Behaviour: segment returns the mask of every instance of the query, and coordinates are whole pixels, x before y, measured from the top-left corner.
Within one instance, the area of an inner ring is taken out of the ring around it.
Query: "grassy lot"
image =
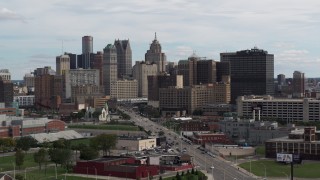
[[[110,130],[115,130],[132,131],[139,131],[139,128],[137,126],[125,125],[110,125],[106,124],[108,125],[69,125],[68,128],[73,129],[71,128],[88,129],[93,129]]]
[[[261,160],[257,161],[252,161],[251,163],[251,167],[252,173],[258,176],[264,177],[265,175],[265,166],[267,174],[266,172],[267,177],[286,177],[286,174],[290,176],[290,164],[287,165],[285,164],[278,163],[273,160]],[[304,163],[301,165],[294,165],[294,177],[305,178],[320,178],[319,167],[320,169],[320,162],[306,162],[308,163]],[[245,162],[247,163],[240,164],[239,166],[245,169],[249,172],[250,172],[250,162]]]
[[[257,145],[256,150],[257,155],[263,156],[264,158],[265,154],[265,146],[258,146]]]
[[[30,171],[27,171],[25,175],[24,172],[20,173],[16,173],[22,175],[24,178],[26,174],[26,180],[38,180],[42,179],[49,180],[55,180],[55,170],[54,166],[49,166],[51,167],[47,167],[47,171],[46,174],[44,168],[42,168],[41,172],[39,169]],[[57,169],[57,179],[62,180],[83,180],[96,179],[94,178],[80,177],[64,175],[66,173],[65,169],[58,166]]]
[[[206,176],[202,173],[203,172],[197,171],[197,174],[191,174],[191,170],[189,174],[186,174],[186,171],[182,177],[181,175],[181,179],[184,180],[201,180],[201,179],[205,180]],[[177,180],[176,176],[172,176],[174,177],[162,178],[165,180]],[[179,173],[180,175],[182,174],[180,173]]]
[[[78,145],[82,143],[83,144],[89,145],[90,141],[90,138],[84,138],[82,139],[78,139],[70,140],[71,146],[76,145]]]
[[[13,164],[15,164],[15,156],[3,156],[5,157],[0,157],[0,167],[1,171],[4,171],[13,170]],[[37,166],[37,163],[34,162],[33,154],[31,153],[29,153],[25,155],[24,159],[24,163],[21,167],[21,169],[25,169],[26,167],[30,167]]]

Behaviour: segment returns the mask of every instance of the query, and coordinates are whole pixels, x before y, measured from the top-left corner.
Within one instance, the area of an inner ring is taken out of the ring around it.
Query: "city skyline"
[[[306,77],[320,77],[316,67],[320,65],[319,40],[317,34],[320,24],[318,23],[320,15],[318,9],[320,2],[313,0],[307,2],[283,0],[279,2],[274,0],[252,2],[248,0],[234,1],[223,1],[219,0],[209,1],[203,0],[194,2],[189,0],[151,1],[143,2],[136,0],[111,2],[91,1],[61,1],[49,2],[36,0],[24,1],[13,0],[0,4],[0,22],[1,26],[0,45],[0,58],[1,64],[0,69],[9,69],[13,79],[23,79],[24,74],[33,71],[36,67],[50,66],[55,70],[55,58],[65,52],[82,54],[81,37],[88,35],[93,37],[93,52],[102,51],[107,44],[113,43],[115,39],[129,39],[132,50],[132,62],[144,60],[144,56],[154,38],[155,31],[168,61],[177,62],[182,59],[187,59],[194,51],[200,56],[219,61],[220,52],[233,52],[252,48],[256,46],[274,55],[274,77],[281,73],[290,78],[295,70],[304,72]]]

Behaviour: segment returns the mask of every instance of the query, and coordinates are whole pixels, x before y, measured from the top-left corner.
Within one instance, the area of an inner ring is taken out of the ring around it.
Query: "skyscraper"
[[[57,56],[56,59],[56,75],[64,75],[66,70],[69,70],[70,68],[70,59],[69,55],[60,55],[62,56]]]
[[[117,64],[118,78],[122,78],[120,77],[132,75],[132,51],[130,45],[129,40],[115,40],[114,45],[116,46],[117,52]]]
[[[91,36],[86,36],[82,37],[82,54],[77,56],[77,64],[78,68],[89,69],[90,69],[91,61],[92,60],[94,59],[93,46],[93,37]]]
[[[137,80],[138,82],[138,96],[141,97],[148,97],[148,79],[147,77],[152,75],[156,75],[158,72],[157,64],[148,62],[149,61],[143,62],[145,61],[136,61],[136,63],[133,67],[133,78]]]
[[[103,79],[104,83],[105,95],[110,95],[111,85],[113,82],[117,81],[118,77],[117,68],[117,50],[115,46],[111,44],[109,44],[102,50],[104,50],[103,57]]]
[[[1,76],[0,77],[0,102],[4,102],[6,107],[10,107],[13,101],[13,95],[14,97],[13,88],[13,83],[9,80],[10,81],[6,80],[3,80]]]
[[[100,82],[100,86],[103,86],[103,52],[99,51],[95,54],[94,53],[94,57],[92,61],[91,62],[91,66],[90,64],[91,69],[97,69],[99,70]]]
[[[158,69],[158,73],[165,72],[166,64],[166,56],[161,50],[161,45],[157,39],[156,32],[155,34],[155,38],[150,46],[150,48],[145,55],[145,61],[150,63],[154,63],[157,64]]]
[[[93,53],[93,37],[91,36],[83,36],[82,39],[82,54],[91,53]]]
[[[285,75],[283,74],[279,74],[277,77],[277,84],[280,85],[280,86],[285,84]]]
[[[304,97],[305,89],[305,78],[304,73],[303,73],[299,71],[294,71],[293,76],[293,84],[292,82],[293,88],[293,97],[297,98],[301,98]]]
[[[245,50],[229,53],[220,53],[221,62],[230,62],[231,84],[231,102],[235,104],[235,101],[238,96],[249,95],[274,95],[274,54],[268,54],[268,52],[255,47],[250,50]]]

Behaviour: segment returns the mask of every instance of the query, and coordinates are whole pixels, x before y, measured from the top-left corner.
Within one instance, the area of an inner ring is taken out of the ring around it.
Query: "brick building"
[[[194,134],[191,138],[190,136],[191,141],[197,144],[199,144],[203,145],[207,143],[224,144],[231,144],[231,140],[225,134],[221,133],[194,133]]]
[[[73,169],[74,174],[75,173],[86,174],[106,176],[120,177],[125,178],[136,179],[145,178],[149,176],[154,176],[159,174],[159,166],[153,165],[146,165],[138,164],[134,157],[130,157],[112,156],[108,156],[99,159],[87,161],[78,161]]]

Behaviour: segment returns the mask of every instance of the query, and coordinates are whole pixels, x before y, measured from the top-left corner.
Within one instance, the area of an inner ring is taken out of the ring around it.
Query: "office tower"
[[[183,88],[183,76],[181,75],[176,75],[162,74],[158,74],[160,75],[156,75],[148,76],[148,105],[150,105],[157,108],[158,106],[159,108],[159,88],[167,88],[172,87],[179,88]]]
[[[8,69],[1,69],[0,72],[0,77],[1,77],[3,81],[11,81],[11,74]]]
[[[178,73],[179,75],[183,75],[184,86],[190,86],[194,85],[207,84],[219,82],[227,82],[229,83],[230,72],[229,71],[229,65],[230,64],[226,63],[217,62],[213,60],[206,60],[193,54],[192,56],[187,59],[189,60],[180,60],[178,63]]]
[[[93,37],[91,36],[83,36],[82,39],[82,54],[77,56],[77,62],[78,68],[89,69],[90,69],[91,60],[95,59],[94,58],[93,47]]]
[[[97,69],[99,70],[100,82],[100,86],[103,86],[103,53],[102,51],[98,51],[95,55],[94,53],[94,57],[92,61],[91,62],[91,66],[90,64],[91,69]]]
[[[176,67],[178,67],[176,63],[177,62],[168,62],[166,66],[166,72],[171,75],[177,75],[178,73],[178,68]]]
[[[29,73],[27,73],[26,75],[25,73],[24,80],[24,84],[28,89],[29,91],[29,88],[34,88],[34,80],[35,78],[33,74]]]
[[[281,85],[279,86],[284,85],[285,85],[286,81],[285,83],[286,78],[285,80],[285,75],[284,74],[281,74],[277,75],[277,81],[278,85]]]
[[[220,53],[221,62],[230,62],[231,84],[231,103],[235,103],[235,101],[238,96],[249,95],[274,95],[274,54],[268,54],[268,52],[261,49],[255,48],[249,50],[245,50],[229,53]]]
[[[105,95],[110,95],[111,83],[117,81],[118,77],[117,68],[117,50],[115,46],[111,44],[109,44],[102,50],[104,50],[103,57],[103,69],[104,91]]]
[[[93,53],[93,37],[91,36],[83,36],[82,39],[82,54]]]
[[[77,67],[77,55],[75,54],[70,53],[66,52],[64,54],[69,56],[70,58],[70,69],[77,69],[78,65]]]
[[[128,76],[132,75],[132,51],[131,49],[129,40],[115,40],[114,44],[117,50],[117,68],[118,78],[122,78],[124,76]]]
[[[52,75],[56,75],[56,73],[50,66],[46,66],[42,68],[39,68],[35,69],[33,73],[35,77],[38,76],[44,75],[47,74]]]
[[[215,84],[198,85],[190,86],[186,86],[182,88],[175,87],[163,88],[159,88],[159,108],[162,113],[168,113],[173,114],[172,112],[181,111],[186,110],[187,114],[192,115],[195,110],[207,104],[226,104],[230,102],[230,84],[226,83],[217,83]],[[167,115],[163,114],[161,115]]]
[[[293,84],[292,82],[293,88],[293,97],[299,98],[304,97],[305,89],[305,78],[304,73],[303,73],[299,71],[294,71],[293,76]]]
[[[183,76],[183,85],[186,86],[191,86],[197,84],[197,61],[199,58],[193,54],[192,56],[187,59],[189,60],[180,60],[178,63],[178,74]]]
[[[150,48],[145,55],[145,61],[150,63],[154,63],[157,64],[157,68],[158,73],[165,72],[166,64],[166,56],[163,52],[162,54],[161,45],[157,39],[157,37],[155,33],[155,37],[153,41],[150,46]]]
[[[57,56],[56,59],[56,75],[64,75],[66,70],[69,70],[70,68],[70,59],[69,55],[60,55],[62,56]]]
[[[94,58],[95,54],[93,53],[87,53],[85,54],[77,55],[77,68],[88,69],[90,69],[91,62]]]
[[[157,64],[148,62],[149,61],[143,62],[145,61],[136,61],[136,63],[133,67],[133,78],[137,80],[138,82],[138,96],[141,97],[147,97],[148,95],[148,81],[147,77],[151,75],[155,75],[158,74],[158,69]]]
[[[228,62],[216,62],[216,73],[217,73],[216,77],[217,77],[216,81],[219,82],[225,82],[230,83],[230,63]]]
[[[99,73],[99,69],[71,69],[68,71],[66,71],[65,80],[66,93],[66,97],[67,99],[71,99],[71,102],[74,102],[80,97],[85,100],[89,97],[93,97],[95,95],[101,96],[104,95],[100,92],[104,91],[100,88],[99,82],[100,83]]]
[[[120,79],[111,83],[110,94],[110,98],[113,99],[127,99],[138,98],[138,84],[137,80]]]
[[[53,109],[58,109],[60,104],[61,104],[61,98],[63,98],[63,78],[62,76],[52,75],[48,73],[44,74],[38,75],[35,78],[35,103],[38,108]]]
[[[4,102],[6,107],[11,107],[11,105],[13,101],[14,92],[13,91],[13,84],[12,82],[7,80],[3,80],[1,76],[0,77],[0,102]]]

